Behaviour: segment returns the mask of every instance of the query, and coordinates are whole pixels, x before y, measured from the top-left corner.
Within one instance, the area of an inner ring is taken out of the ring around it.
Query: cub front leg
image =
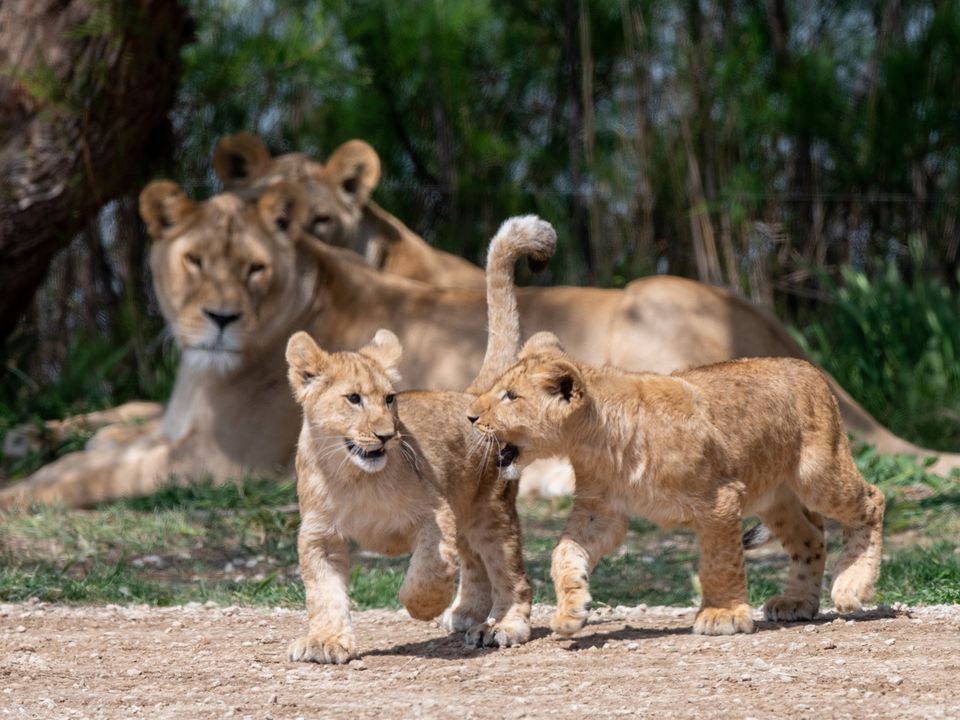
[[[346,540],[312,514],[305,514],[302,519],[298,540],[298,549],[302,576],[304,583],[309,622],[307,634],[293,641],[288,648],[288,660],[295,661],[340,664],[346,663],[357,654],[355,637],[350,617],[348,589],[349,567],[349,550]]]
[[[413,545],[410,564],[399,592],[400,601],[414,619],[430,620],[441,614],[450,603],[453,593],[458,556],[456,548],[457,538],[456,524],[451,508],[445,503],[441,503],[418,530]]]
[[[750,607],[747,603],[747,589],[741,533],[741,518],[738,512],[725,518],[713,518],[710,522],[701,524],[696,527],[700,549],[699,578],[703,593],[701,608],[696,617],[693,629],[694,634],[713,635],[724,635],[753,632],[754,628]]]
[[[552,554],[551,571],[557,598],[557,609],[550,626],[558,635],[571,636],[584,626],[588,618],[591,600],[589,589],[589,575],[602,557],[622,543],[628,524],[626,515],[607,507],[599,502],[577,498],[561,539]]]

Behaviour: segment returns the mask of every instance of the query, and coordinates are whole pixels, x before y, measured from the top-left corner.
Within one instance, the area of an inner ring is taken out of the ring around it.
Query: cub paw
[[[294,640],[288,647],[288,660],[295,662],[311,662],[331,664],[345,664],[357,655],[355,638],[352,632],[342,632],[325,639],[317,635],[310,634]]]
[[[452,594],[449,588],[439,588],[432,590],[421,588],[413,590],[401,586],[400,600],[412,618],[425,621],[434,619],[441,614],[450,602]]]
[[[443,614],[440,622],[442,627],[451,632],[461,632],[469,630],[478,624],[482,624],[487,613],[479,613],[477,610],[448,608]]]
[[[693,628],[694,634],[709,635],[730,635],[738,633],[752,633],[754,629],[750,608],[746,603],[732,609],[716,608],[702,608],[697,615]]]
[[[567,596],[562,604],[558,604],[558,608],[551,620],[551,629],[559,635],[566,637],[571,636],[583,628],[587,621],[591,603],[591,598],[588,592],[581,590]]]
[[[771,621],[781,621],[788,622],[814,619],[819,609],[819,600],[815,597],[810,597],[806,599],[786,596],[774,596],[767,600],[763,607],[764,618]]]
[[[509,647],[519,645],[528,641],[530,637],[531,629],[528,621],[520,619],[506,620],[496,623],[485,622],[476,624],[465,633],[465,645],[469,647]]]
[[[862,610],[863,605],[856,593],[850,592],[842,592],[834,591],[832,594],[833,605],[838,613],[850,613]]]

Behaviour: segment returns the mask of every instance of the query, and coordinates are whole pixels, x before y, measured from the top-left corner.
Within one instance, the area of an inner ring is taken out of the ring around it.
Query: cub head
[[[288,378],[296,400],[303,408],[304,432],[309,439],[311,452],[317,460],[331,458],[339,465],[345,457],[362,470],[372,474],[381,470],[388,464],[388,442],[398,437],[394,383],[399,382],[398,365],[402,352],[398,338],[391,332],[381,328],[370,343],[356,352],[325,353],[305,331],[294,334],[287,345]]]
[[[538,455],[562,451],[564,432],[569,422],[584,404],[584,388],[582,376],[576,364],[565,354],[556,337],[550,333],[542,332],[531,337],[522,349],[517,363],[496,381],[492,388],[474,401],[467,415],[481,436],[496,437],[502,446],[515,446],[521,455],[532,452]]]
[[[273,346],[289,333],[289,319],[310,301],[306,285],[312,281],[311,270],[298,272],[296,246],[308,208],[301,188],[284,182],[265,190],[257,202],[247,202],[233,193],[223,193],[203,202],[193,202],[173,181],[150,182],[140,195],[140,213],[153,240],[150,259],[154,286],[160,307],[182,352],[183,361],[196,367],[227,371],[242,365],[244,358]]]
[[[213,162],[215,171],[227,190],[254,196],[264,189],[282,179],[301,185],[307,194],[309,210],[303,222],[303,230],[319,240],[338,246],[351,246],[358,234],[363,210],[380,179],[381,167],[379,156],[369,144],[360,140],[351,140],[337,148],[324,165],[301,153],[294,153],[273,157],[262,140],[251,132],[223,136],[215,147]]]

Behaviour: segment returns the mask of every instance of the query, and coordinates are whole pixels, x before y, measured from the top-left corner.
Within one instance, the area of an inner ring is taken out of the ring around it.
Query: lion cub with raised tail
[[[395,334],[381,328],[371,343],[357,352],[326,353],[305,333],[297,333],[288,342],[289,380],[305,417],[297,449],[296,466],[301,522],[298,547],[309,618],[309,633],[290,644],[289,659],[343,664],[356,655],[356,640],[351,624],[348,593],[349,564],[348,539],[388,556],[412,552],[409,568],[400,590],[400,600],[414,618],[427,620],[441,614],[450,602],[459,553],[461,564],[459,593],[444,619],[450,630],[466,630],[467,645],[512,646],[529,640],[531,589],[523,568],[520,528],[515,506],[518,472],[513,448],[478,441],[465,415],[476,394],[416,391],[395,393],[401,349]],[[506,220],[491,243],[487,266],[489,337],[484,364],[469,391],[483,390],[513,362],[520,344],[512,274],[515,261],[526,254],[532,265],[546,262],[553,253],[557,235],[548,223],[531,216]]]
[[[569,358],[551,333],[538,333],[527,342],[518,361],[469,410],[480,436],[515,445],[523,462],[566,452],[577,476],[574,507],[552,558],[551,574],[556,588],[557,608],[551,628],[568,637],[585,625],[590,603],[588,576],[602,556],[621,544],[630,515],[641,515],[662,525],[693,527],[699,539],[702,604],[692,628],[696,634],[719,635],[753,631],[741,540],[741,517],[756,514],[771,529],[791,556],[789,578],[782,595],[770,598],[764,606],[765,617],[776,620],[808,620],[817,614],[825,554],[822,515],[836,519],[844,527],[843,548],[832,589],[833,602],[839,612],[858,610],[871,596],[880,566],[884,497],[880,490],[864,481],[852,459],[836,401],[822,373],[810,363],[795,359],[755,358],[710,365],[666,376],[592,367]]]

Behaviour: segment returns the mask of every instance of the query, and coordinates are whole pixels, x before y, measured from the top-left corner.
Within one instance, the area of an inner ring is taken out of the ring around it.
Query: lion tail
[[[514,362],[519,349],[520,335],[519,319],[513,275],[514,265],[519,258],[526,256],[531,269],[536,272],[543,269],[555,251],[557,238],[555,230],[551,224],[534,215],[511,217],[502,224],[489,246],[486,268],[486,277],[488,316],[488,341],[485,355],[480,371],[468,389],[468,394],[485,392]]]

